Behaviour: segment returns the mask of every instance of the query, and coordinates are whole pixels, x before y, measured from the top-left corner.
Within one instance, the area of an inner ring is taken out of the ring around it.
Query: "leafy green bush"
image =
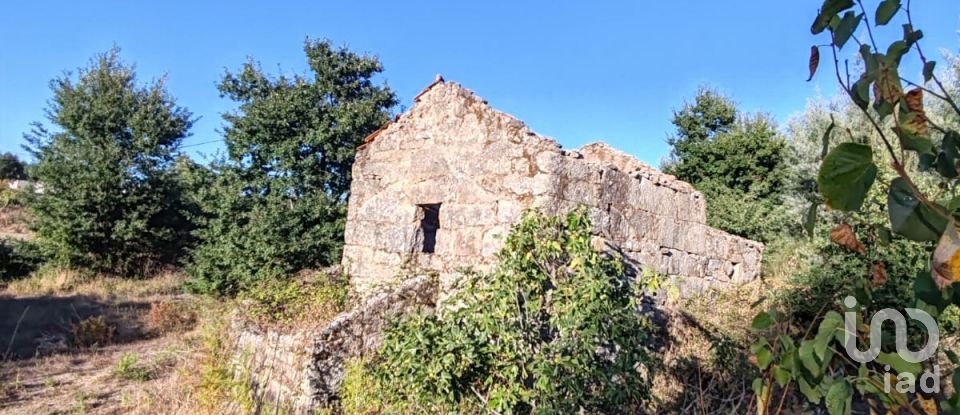
[[[754,191],[744,191],[711,181],[707,181],[697,185],[697,189],[704,193],[707,201],[707,219],[709,225],[743,237],[768,243],[786,238],[789,233],[800,229],[799,224],[793,217],[783,202],[779,197],[763,197]]]
[[[0,280],[8,280],[25,276],[36,270],[45,260],[44,256],[36,244],[26,241],[6,241],[0,240]]]
[[[535,212],[527,214],[508,236],[495,271],[487,274],[470,274],[450,300],[451,307],[436,314],[419,314],[406,319],[387,331],[376,374],[384,390],[383,401],[397,412],[479,411],[483,408],[500,413],[620,413],[636,411],[649,394],[648,369],[653,361],[647,351],[650,323],[638,313],[636,289],[625,275],[624,263],[594,250],[591,245],[591,225],[581,211],[562,218],[548,217]]]
[[[311,72],[310,76],[272,77],[253,62],[246,63],[238,73],[226,73],[218,87],[222,95],[238,103],[239,111],[224,115],[226,158],[215,163],[211,171],[194,170],[191,198],[203,209],[194,217],[201,226],[197,234],[202,243],[191,254],[187,272],[193,277],[191,288],[204,293],[233,294],[260,279],[283,278],[303,269],[324,267],[338,262],[342,246],[351,168],[356,148],[365,137],[385,124],[397,99],[389,87],[375,84],[373,78],[384,69],[377,59],[332,46],[328,41],[309,41],[303,46]]]

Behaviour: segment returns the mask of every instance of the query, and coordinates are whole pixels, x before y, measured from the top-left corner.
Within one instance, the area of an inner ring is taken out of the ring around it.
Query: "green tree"
[[[708,203],[708,223],[732,233],[766,242],[776,237],[789,227],[782,204],[783,188],[787,180],[786,143],[778,132],[774,122],[764,115],[740,115],[732,101],[713,90],[700,89],[693,103],[689,103],[674,113],[673,123],[677,128],[676,134],[668,140],[672,147],[671,158],[664,167],[665,171],[691,184],[706,195]]]
[[[11,180],[22,180],[27,178],[25,164],[13,153],[5,152],[7,153],[0,154],[0,179]]]
[[[218,86],[221,94],[239,103],[239,110],[225,115],[226,158],[215,163],[213,176],[193,178],[208,182],[194,195],[204,208],[199,221],[204,225],[197,234],[203,243],[193,252],[190,268],[194,289],[206,292],[231,293],[255,280],[280,277],[305,268],[330,265],[339,261],[351,170],[356,148],[364,138],[389,120],[396,98],[389,88],[375,83],[373,78],[384,70],[377,59],[332,46],[329,42],[307,40],[304,49],[311,74],[273,77],[264,73],[256,62],[248,62],[236,73],[227,72]]]
[[[53,259],[65,265],[122,273],[140,270],[157,262],[173,262],[181,249],[187,227],[179,205],[179,189],[171,168],[179,146],[192,124],[191,114],[175,102],[165,89],[162,79],[143,86],[137,84],[134,68],[121,62],[118,49],[94,57],[88,67],[79,70],[75,79],[68,74],[51,82],[53,97],[47,110],[48,120],[56,129],[49,130],[39,122],[27,137],[30,151],[37,161],[30,175],[43,186],[43,192],[28,195],[27,202],[40,245]]]
[[[582,210],[563,217],[549,217],[536,212],[529,213],[508,235],[495,272],[477,275],[470,274],[449,303],[457,305],[441,313],[414,315],[388,331],[376,373],[383,390],[378,392],[399,413],[557,413],[639,413],[649,393],[648,371],[654,362],[648,353],[650,322],[638,313],[637,289],[626,275],[624,263],[592,248],[591,224]]]

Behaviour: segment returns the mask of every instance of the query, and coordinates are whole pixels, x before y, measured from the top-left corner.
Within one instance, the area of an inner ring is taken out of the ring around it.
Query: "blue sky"
[[[136,63],[141,81],[167,75],[168,91],[200,118],[185,145],[220,139],[221,113],[234,107],[232,103],[219,97],[214,85],[226,69],[236,69],[250,56],[271,71],[304,72],[302,45],[305,37],[322,38],[379,56],[387,69],[382,79],[397,91],[404,106],[439,73],[472,89],[496,107],[518,117],[539,132],[555,138],[567,148],[602,139],[655,165],[669,150],[664,140],[672,130],[671,111],[692,97],[699,85],[711,85],[734,97],[743,110],[768,112],[782,123],[821,91],[828,95],[836,89],[828,72],[806,83],[809,45],[826,41],[808,34],[819,0],[730,0],[555,2],[512,1],[452,2],[446,6],[434,1],[309,1],[151,2],[87,1],[8,2],[0,16],[0,151],[21,152],[22,137],[30,122],[43,119],[49,80],[70,69],[84,65],[92,55],[118,45],[126,62]],[[925,31],[928,54],[939,48],[960,50],[960,0],[919,0],[914,2],[914,22]],[[217,152],[219,143],[186,147],[192,155]]]

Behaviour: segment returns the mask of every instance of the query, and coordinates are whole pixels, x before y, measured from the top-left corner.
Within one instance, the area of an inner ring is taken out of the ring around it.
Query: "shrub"
[[[85,348],[101,347],[109,345],[113,342],[116,327],[108,323],[104,316],[97,316],[87,318],[74,325],[71,330],[73,344],[80,348]]]
[[[244,310],[250,317],[265,323],[274,323],[285,324],[305,320],[308,315],[311,322],[320,322],[328,320],[346,308],[349,288],[346,279],[339,275],[329,275],[318,273],[319,277],[314,282],[296,278],[287,280],[267,279],[259,282],[239,294],[239,299],[246,302]]]
[[[150,330],[156,333],[176,332],[187,330],[193,326],[197,318],[196,312],[183,302],[169,301],[164,300],[152,303],[149,311],[147,315],[147,325]]]
[[[384,389],[383,402],[397,412],[426,412],[455,411],[478,412],[480,408],[501,413],[619,413],[636,411],[649,394],[647,369],[652,361],[647,349],[649,322],[638,314],[634,287],[627,279],[623,262],[592,249],[591,225],[582,211],[560,218],[530,212],[511,232],[500,255],[496,270],[488,274],[467,274],[463,284],[447,303],[454,305],[438,314],[419,314],[403,320],[387,331],[376,374]]]
[[[119,377],[126,380],[143,382],[151,379],[154,375],[153,371],[141,364],[140,363],[138,358],[135,354],[127,353],[122,356],[118,361],[113,373]]]
[[[0,240],[0,280],[8,280],[25,276],[36,270],[45,260],[37,245],[27,241],[6,241]]]

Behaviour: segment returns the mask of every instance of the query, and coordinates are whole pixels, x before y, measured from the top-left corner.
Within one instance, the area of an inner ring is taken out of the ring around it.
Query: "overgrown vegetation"
[[[328,320],[346,309],[349,289],[346,279],[342,276],[315,273],[314,278],[308,280],[301,278],[293,278],[285,280],[267,279],[259,282],[241,293],[237,298],[245,304],[243,308],[246,315],[261,322],[271,324],[286,324],[302,321],[309,321],[314,324]]]
[[[581,211],[562,217],[550,217],[530,212],[511,232],[500,255],[496,271],[486,274],[468,274],[450,303],[457,306],[438,314],[421,314],[401,321],[388,332],[374,372],[383,393],[379,395],[387,412],[437,413],[450,411],[516,413],[628,412],[638,410],[649,395],[649,370],[653,361],[648,351],[650,323],[638,313],[636,289],[627,276],[623,262],[592,249],[590,223]]]
[[[647,411],[688,413],[799,412],[849,414],[855,405],[883,411],[960,413],[960,395],[884,391],[884,373],[916,375],[930,365],[903,361],[887,335],[878,361],[860,365],[843,358],[845,334],[866,342],[865,328],[843,328],[844,297],[856,298],[861,319],[883,308],[917,308],[933,314],[946,334],[960,328],[960,239],[955,222],[960,216],[960,121],[958,61],[943,76],[920,48],[921,32],[912,26],[908,1],[880,0],[871,11],[859,0],[824,0],[812,32],[829,34],[828,44],[813,47],[810,76],[818,69],[821,51],[832,51],[835,75],[846,99],[815,103],[782,133],[767,115],[740,113],[732,99],[705,88],[673,115],[672,154],[664,169],[705,193],[710,225],[766,243],[763,285],[687,301],[667,345],[655,344],[657,330],[638,305],[641,290],[659,288],[661,281],[631,280],[623,262],[591,249],[590,225],[581,211],[559,219],[531,213],[511,232],[493,273],[467,273],[447,309],[394,322],[379,353],[348,363],[340,409],[347,413],[618,413]],[[145,319],[152,333],[185,333],[200,324],[194,360],[180,373],[184,413],[266,412],[271,404],[257,401],[225,332],[233,295],[248,316],[265,323],[284,325],[327,320],[348,307],[346,276],[303,277],[304,272],[338,262],[355,147],[389,119],[397,97],[376,79],[384,71],[378,59],[310,39],[303,45],[310,69],[306,75],[268,75],[253,61],[223,76],[217,88],[239,108],[224,115],[226,154],[208,167],[181,156],[178,149],[192,126],[193,116],[166,91],[162,80],[142,86],[116,50],[95,57],[89,66],[53,81],[48,127],[38,124],[30,137],[31,168],[9,153],[0,155],[0,180],[32,178],[39,186],[26,192],[0,191],[0,208],[28,208],[37,240],[0,242],[0,275],[13,295],[87,295],[113,301],[135,295],[173,294],[182,280],[169,269],[185,263],[192,291],[218,296],[203,311],[176,301],[153,301]],[[101,315],[73,324],[69,341],[83,349],[112,344],[117,330]],[[144,383],[156,374],[133,353],[116,360],[115,377]],[[881,48],[871,32],[888,26],[902,19],[902,38]],[[938,361],[951,364],[942,376],[960,385],[957,355],[945,352]],[[909,325],[907,344],[915,349],[929,337],[915,321]],[[668,371],[664,390],[653,392],[655,371]],[[911,81],[901,76],[912,61],[924,79]],[[841,59],[855,42],[860,48],[854,63]],[[87,409],[87,396],[77,395],[77,407]],[[651,352],[653,346],[664,346],[664,356]],[[868,39],[854,35],[865,26]],[[745,303],[763,308],[758,316]],[[134,282],[124,277],[155,277]]]
[[[384,69],[377,59],[332,46],[329,42],[307,40],[304,49],[311,72],[310,76],[272,77],[262,71],[258,63],[248,62],[236,73],[226,73],[218,86],[220,93],[241,105],[238,112],[224,115],[227,158],[214,164],[213,173],[192,178],[199,183],[193,196],[203,212],[196,217],[201,227],[197,234],[201,242],[192,254],[188,270],[194,279],[190,287],[202,293],[232,294],[260,280],[285,277],[306,268],[317,268],[337,263],[340,256],[351,170],[355,149],[365,137],[388,121],[397,98],[388,87],[375,84],[373,78]]]
[[[752,360],[764,373],[753,382],[759,413],[783,413],[789,390],[798,390],[807,406],[822,408],[832,414],[851,414],[855,405],[869,406],[871,412],[926,413],[960,413],[960,393],[922,391],[918,380],[925,369],[946,380],[952,372],[954,388],[960,383],[959,359],[948,349],[944,357],[918,362],[907,360],[894,345],[894,334],[886,328],[879,345],[872,339],[870,326],[862,323],[884,307],[902,311],[913,306],[938,318],[942,327],[956,326],[953,304],[960,302],[955,282],[960,279],[953,265],[958,252],[956,195],[960,110],[954,99],[957,88],[944,82],[935,72],[935,63],[927,58],[920,45],[923,34],[913,26],[909,2],[905,6],[898,0],[881,0],[870,10],[859,0],[825,0],[811,29],[814,34],[829,33],[829,44],[812,48],[810,63],[811,79],[820,65],[820,49],[829,49],[833,58],[834,74],[850,105],[841,104],[836,117],[822,110],[810,113],[820,126],[799,128],[806,143],[801,142],[797,156],[804,172],[811,173],[818,164],[815,183],[807,175],[799,199],[812,202],[803,215],[806,232],[816,241],[822,256],[816,272],[802,273],[796,279],[800,290],[789,291],[768,311],[761,312],[753,320],[753,328],[764,336],[751,347]],[[903,20],[902,37],[881,50],[872,32],[884,29],[897,15]],[[843,348],[846,341],[878,348],[877,360],[856,364]],[[916,351],[931,335],[914,321],[902,340]],[[862,67],[850,75],[850,65],[839,62],[846,44],[857,43]],[[917,59],[924,79],[915,82],[902,77],[901,70],[912,57]],[[859,322],[847,328],[842,313],[855,313]],[[866,27],[868,39],[855,37],[858,27]],[[812,131],[819,130],[817,145],[811,145]],[[949,363],[941,374],[933,365]],[[827,222],[829,226],[818,231],[817,222]],[[936,99],[932,105],[924,101],[925,95]]]
[[[707,196],[708,224],[751,239],[767,242],[783,236],[791,230],[783,204],[788,169],[786,162],[787,146],[772,120],[764,115],[740,115],[730,99],[713,90],[701,89],[693,101],[674,113],[673,123],[677,128],[676,134],[668,140],[672,147],[671,157],[664,167],[666,172],[692,184]]]

